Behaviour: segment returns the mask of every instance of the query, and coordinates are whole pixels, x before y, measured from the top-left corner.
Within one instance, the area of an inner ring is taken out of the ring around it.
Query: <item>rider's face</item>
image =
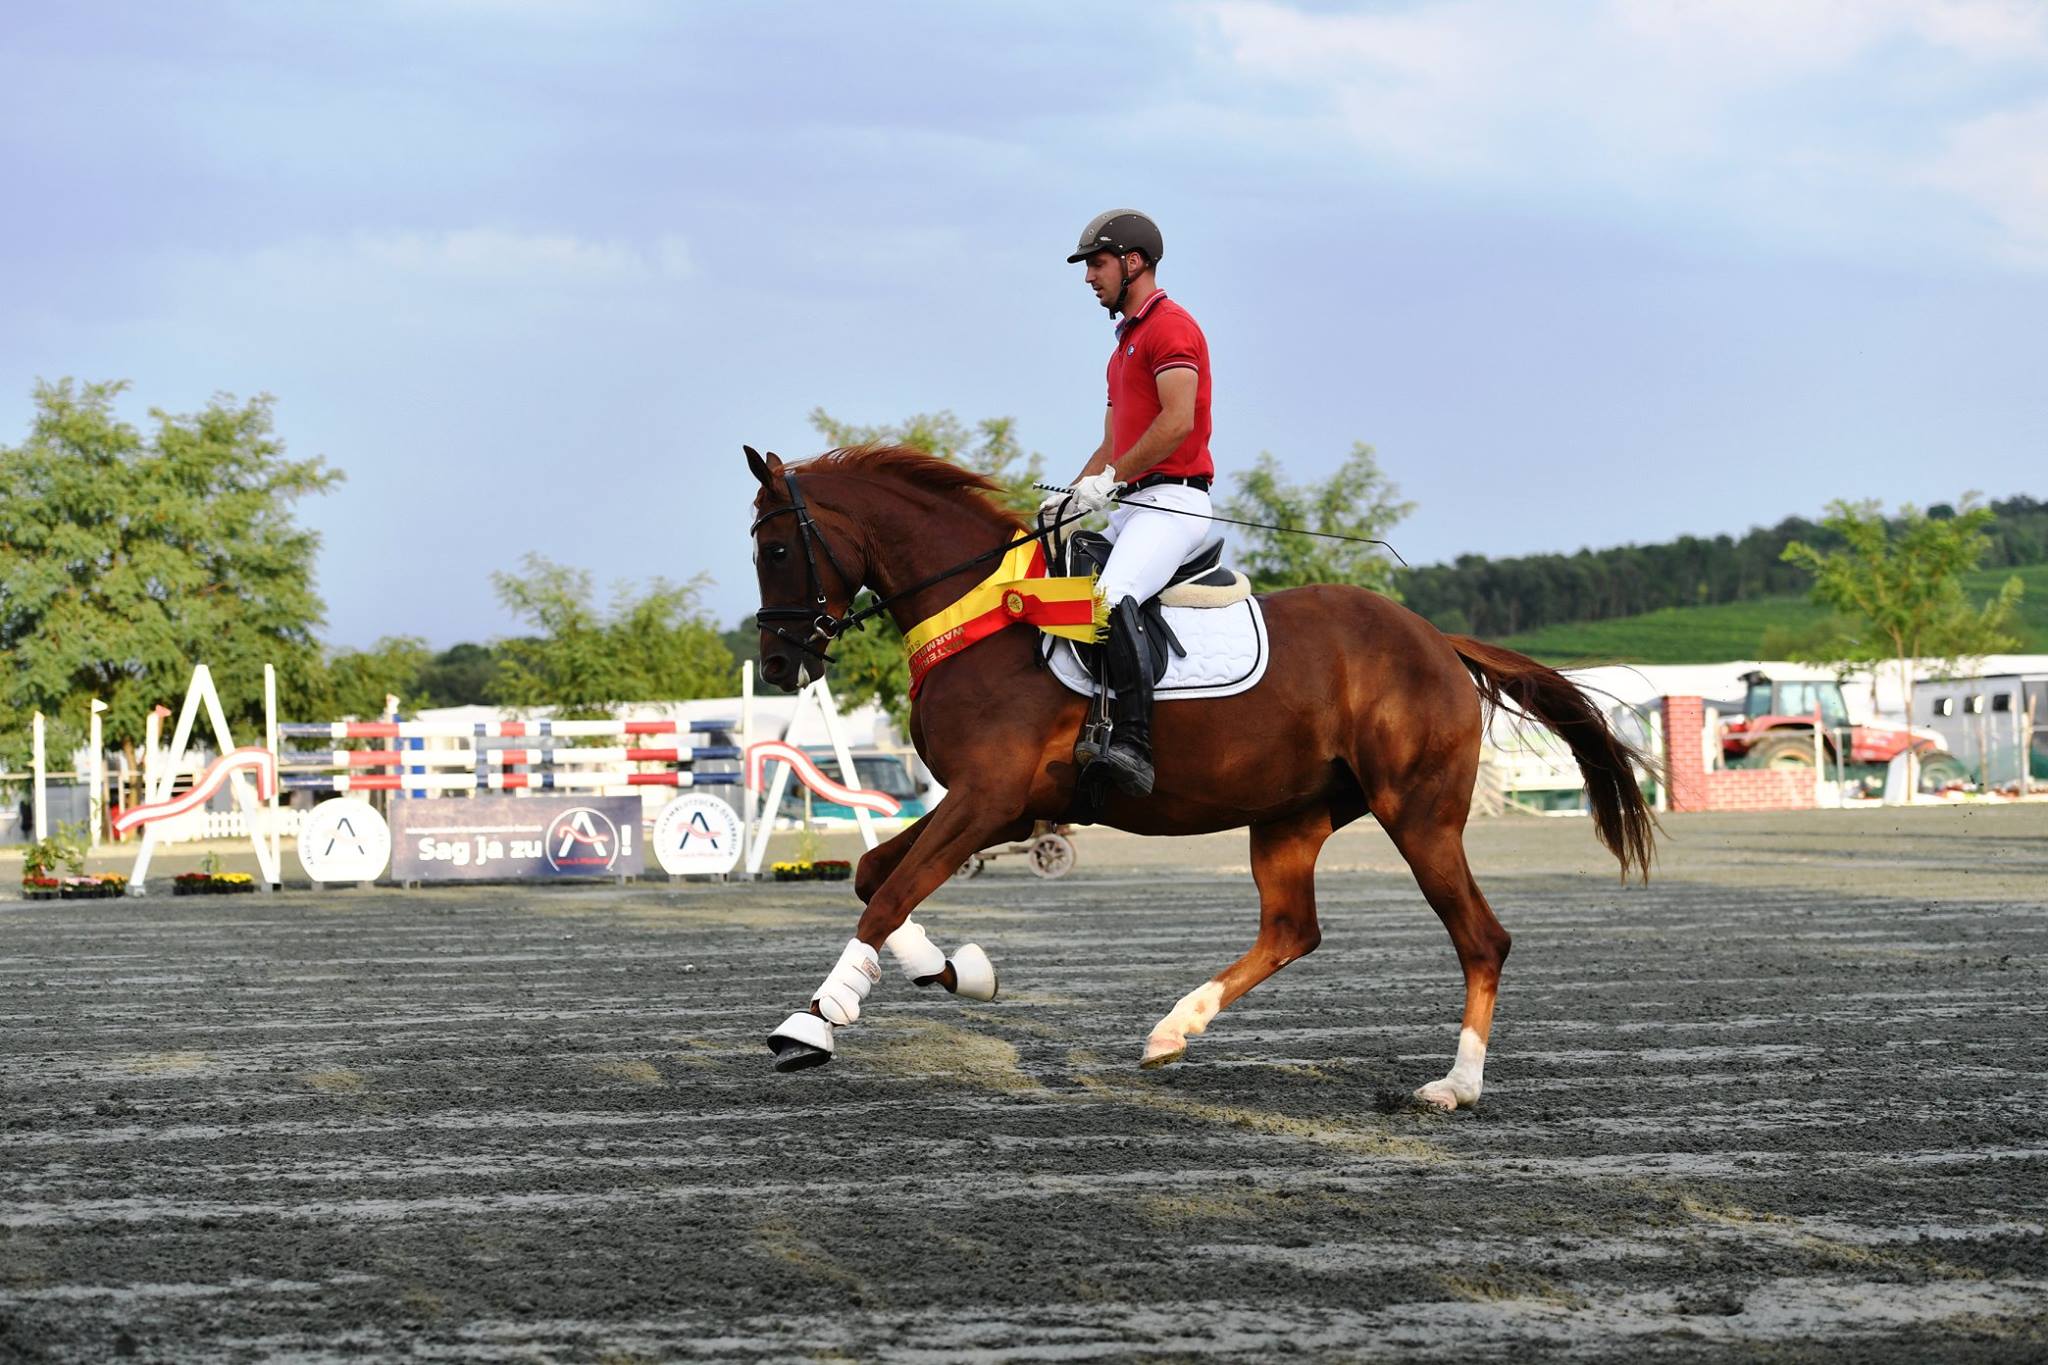
[[[1124,259],[1110,252],[1095,252],[1085,262],[1085,280],[1104,308],[1110,308],[1124,285]]]

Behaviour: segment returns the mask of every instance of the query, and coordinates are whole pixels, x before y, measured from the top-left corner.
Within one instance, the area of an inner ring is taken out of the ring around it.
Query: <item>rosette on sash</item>
[[[1098,594],[1095,576],[1047,577],[1042,550],[1036,541],[1012,548],[989,575],[950,606],[905,632],[913,697],[934,665],[1012,624],[1029,623],[1044,632],[1086,642],[1099,641],[1108,627],[1108,605]]]

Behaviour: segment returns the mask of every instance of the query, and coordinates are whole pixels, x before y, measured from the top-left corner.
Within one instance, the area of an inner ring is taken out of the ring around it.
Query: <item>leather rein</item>
[[[812,517],[795,475],[784,473],[790,504],[762,512],[749,527],[750,538],[772,519],[786,514],[795,515],[806,563],[809,606],[763,607],[754,614],[758,628],[824,663],[831,663],[830,646],[843,633],[860,629],[892,604],[965,571],[997,559],[1021,545],[1045,538],[1065,524],[1088,515],[1078,510],[945,569],[887,596],[878,598],[861,609],[833,617],[818,567],[819,551],[849,592],[849,603],[863,584],[846,571]],[[809,622],[811,632],[801,639],[773,622]]]

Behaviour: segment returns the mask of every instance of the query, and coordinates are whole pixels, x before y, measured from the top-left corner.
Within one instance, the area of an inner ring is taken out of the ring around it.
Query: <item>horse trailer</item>
[[[1914,718],[1942,735],[1951,754],[1966,766],[1983,789],[2019,788],[2048,779],[2048,672],[1916,681],[1914,688]]]

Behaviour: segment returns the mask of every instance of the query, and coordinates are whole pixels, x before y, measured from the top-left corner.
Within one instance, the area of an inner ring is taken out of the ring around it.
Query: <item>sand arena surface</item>
[[[1012,858],[941,892],[921,917],[941,944],[981,941],[1003,972],[1002,998],[970,1006],[887,977],[829,1068],[777,1077],[761,1039],[831,966],[855,914],[845,886],[507,888],[0,905],[0,1360],[664,1360],[955,1360],[1487,1358],[1512,1347],[1565,1358],[2016,1359],[2048,1352],[2048,810],[1674,818],[1653,885],[1623,890],[1581,820],[1489,822],[1472,830],[1475,869],[1515,939],[1479,1109],[1439,1116],[1403,1099],[1450,1064],[1462,988],[1448,941],[1376,829],[1344,833],[1324,853],[1322,948],[1225,1013],[1173,1069],[1135,1068],[1150,1023],[1250,942],[1257,918],[1241,835],[1152,843],[1083,830],[1076,874],[1043,884]]]

